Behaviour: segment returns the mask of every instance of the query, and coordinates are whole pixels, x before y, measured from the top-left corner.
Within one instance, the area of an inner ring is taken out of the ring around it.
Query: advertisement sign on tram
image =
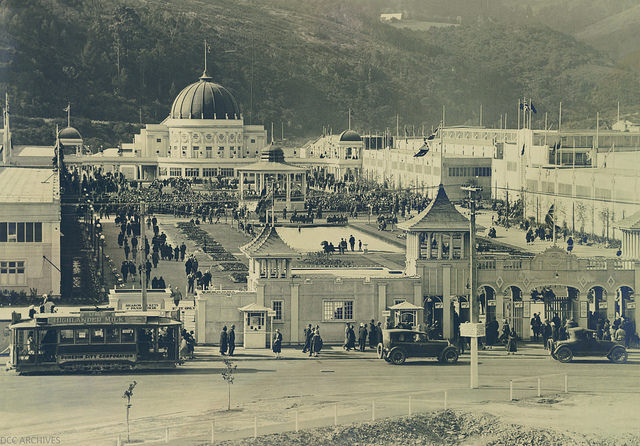
[[[136,353],[130,352],[105,352],[103,353],[89,353],[67,354],[59,354],[57,359],[59,363],[72,362],[103,361],[125,361],[136,362]]]

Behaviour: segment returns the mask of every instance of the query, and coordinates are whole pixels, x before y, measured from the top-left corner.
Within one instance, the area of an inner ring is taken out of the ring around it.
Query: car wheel
[[[608,359],[613,362],[616,363],[623,363],[627,361],[628,355],[627,351],[623,348],[622,347],[618,347],[613,349],[611,353],[608,355]]]
[[[377,355],[378,359],[384,359],[385,356],[384,351],[383,344],[381,343],[380,342],[377,346]]]
[[[441,355],[440,362],[449,364],[453,364],[457,362],[458,358],[458,353],[456,347],[453,347],[445,349]]]
[[[571,361],[573,358],[573,354],[571,350],[567,347],[565,346],[561,346],[555,353],[555,358],[559,361],[563,363],[567,363]]]
[[[394,364],[396,365],[400,365],[404,363],[406,359],[406,355],[403,350],[397,349],[393,349],[389,354],[390,361]]]

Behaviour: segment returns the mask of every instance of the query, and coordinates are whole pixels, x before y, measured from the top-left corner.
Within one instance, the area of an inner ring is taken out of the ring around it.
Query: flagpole
[[[558,131],[562,130],[561,129],[562,121],[562,102],[560,102],[559,105],[559,118]]]
[[[530,97],[529,100],[529,129],[531,130],[533,129],[532,120],[532,102]]]
[[[520,124],[521,112],[520,114],[521,106],[521,101],[519,98],[518,105],[518,131],[520,128]]]
[[[480,104],[480,117],[479,119],[480,123],[480,127],[482,127],[483,121],[483,106],[484,105]]]
[[[70,127],[70,103],[68,103],[67,110],[67,127]]]

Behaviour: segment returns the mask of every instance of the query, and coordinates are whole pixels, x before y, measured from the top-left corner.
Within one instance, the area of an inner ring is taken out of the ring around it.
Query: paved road
[[[468,391],[469,358],[465,354],[457,365],[448,366],[429,360],[411,360],[402,366],[393,366],[375,358],[374,352],[345,352],[337,347],[324,351],[319,358],[310,358],[297,350],[285,349],[283,360],[275,360],[267,353],[238,350],[236,379],[232,387],[232,412],[226,412],[227,388],[220,375],[224,365],[213,347],[199,347],[196,359],[169,373],[154,372],[130,374],[27,376],[2,373],[0,379],[4,397],[0,405],[0,435],[57,434],[67,444],[114,444],[116,434],[126,432],[123,392],[131,380],[136,380],[131,416],[133,437],[144,439],[164,438],[166,426],[170,428],[170,437],[185,445],[187,436],[196,443],[209,439],[211,422],[215,417],[218,439],[252,435],[254,416],[258,416],[259,431],[292,429],[295,410],[299,410],[301,427],[332,423],[336,402],[340,421],[371,419],[372,398],[377,401],[377,417],[407,414],[410,395],[414,411],[443,408],[443,391],[448,389],[448,405],[455,408],[490,411],[529,423],[538,421],[544,425],[551,414],[567,421],[562,427],[600,431],[606,427],[618,430],[638,426],[638,406],[640,353],[632,353],[628,364],[619,365],[599,360],[583,360],[568,364],[562,364],[547,357],[540,347],[525,348],[519,356],[507,356],[500,350],[481,352],[480,377],[481,389]],[[535,397],[537,381],[515,382],[515,396],[519,403],[509,403],[508,380],[518,377],[560,374],[543,378],[543,394],[555,398],[560,395],[558,403],[540,408],[542,404],[528,403]],[[569,377],[569,395],[563,395],[564,373]],[[583,407],[577,415],[575,405]]]

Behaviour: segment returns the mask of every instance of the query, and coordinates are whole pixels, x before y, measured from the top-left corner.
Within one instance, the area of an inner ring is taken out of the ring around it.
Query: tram
[[[127,370],[172,368],[181,363],[179,353],[181,322],[170,317],[163,311],[119,311],[93,308],[65,314],[55,313],[45,313],[37,314],[34,319],[16,322],[10,326],[11,335],[8,367],[20,373]]]

